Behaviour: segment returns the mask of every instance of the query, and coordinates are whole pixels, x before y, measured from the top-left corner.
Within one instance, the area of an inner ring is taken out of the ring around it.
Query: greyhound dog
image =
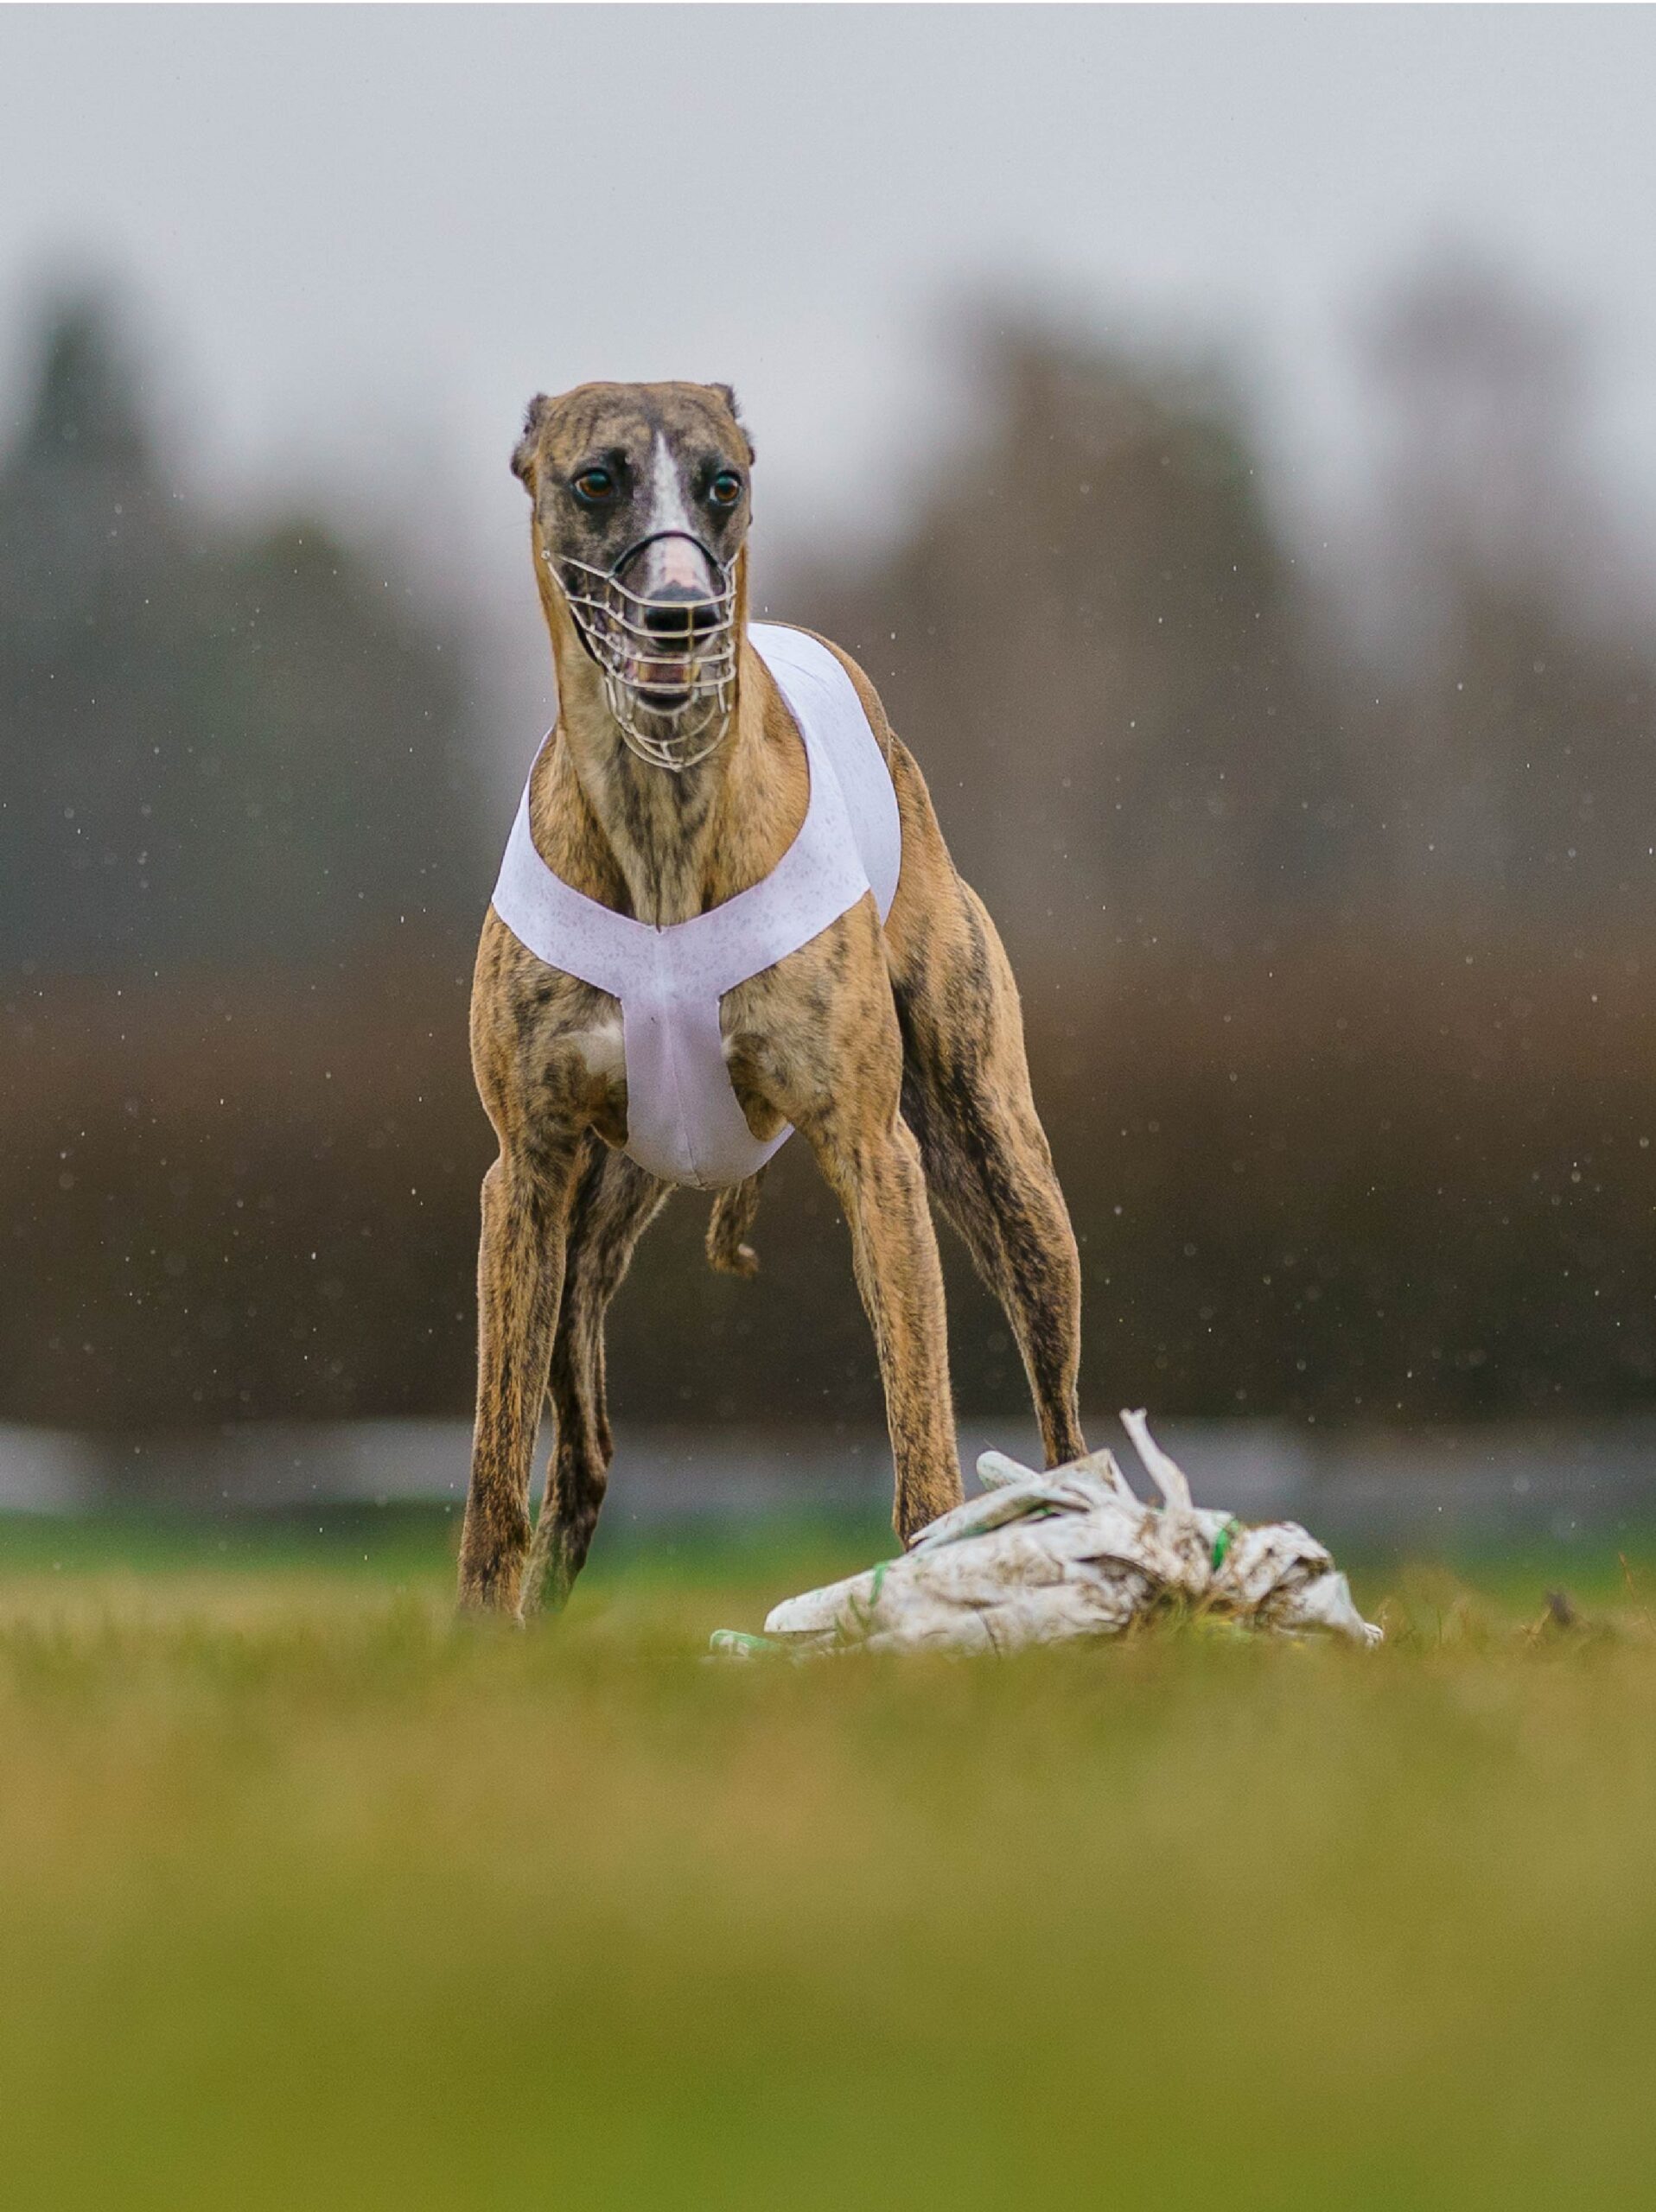
[[[604,1376],[604,1318],[640,1235],[679,1181],[716,1189],[706,1249],[715,1268],[751,1274],[750,1230],[764,1162],[792,1128],[802,1134],[844,1214],[884,1385],[895,1479],[895,1527],[903,1541],[962,1500],[947,1362],[943,1287],[928,1190],[1003,1306],[1027,1370],[1049,1466],[1084,1454],[1077,1400],[1080,1269],[1068,1216],[1029,1090],[1016,986],[992,922],[951,861],[924,779],[860,668],[823,639],[747,619],[752,446],[728,386],[591,384],[532,403],[512,466],[531,496],[533,564],[555,661],[559,718],[535,762],[478,951],[470,1025],[475,1077],[500,1144],[482,1190],[478,1407],[458,1579],[462,1607],[513,1617],[565,1601],[593,1538],[613,1457]],[[557,1433],[539,1514],[531,1529],[531,1459],[549,1390]]]

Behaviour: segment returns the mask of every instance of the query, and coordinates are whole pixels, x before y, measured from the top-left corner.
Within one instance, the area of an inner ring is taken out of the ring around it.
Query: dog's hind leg
[[[651,1177],[627,1158],[589,1136],[589,1154],[572,1204],[562,1305],[551,1351],[549,1386],[555,1419],[555,1440],[525,1577],[523,1609],[561,1610],[586,1557],[604,1499],[613,1446],[606,1405],[603,1332],[607,1306],[626,1274],[637,1241],[665,1203],[671,1186]]]
[[[1024,1363],[1049,1466],[1084,1454],[1077,1395],[1080,1344],[1080,1273],[1073,1232],[1030,1090],[1016,984],[994,926],[976,894],[962,883],[956,926],[923,933],[892,976],[905,1043],[903,1115],[920,1143],[929,1189],[966,1244],[980,1277],[1001,1303]]]

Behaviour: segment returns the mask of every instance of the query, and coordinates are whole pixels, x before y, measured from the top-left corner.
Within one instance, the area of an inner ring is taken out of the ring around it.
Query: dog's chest
[[[526,788],[494,895],[496,914],[540,962],[619,1002],[620,1020],[584,1020],[565,1035],[566,1064],[601,1134],[661,1180],[717,1188],[753,1176],[788,1134],[785,1120],[761,1138],[748,1116],[749,1087],[733,1065],[731,1016],[723,1003],[810,945],[871,891],[882,920],[895,894],[901,862],[901,822],[889,768],[850,679],[828,647],[802,634],[756,625],[750,633],[803,739],[810,777],[810,801],[795,839],[766,879],[685,920],[652,926],[590,900],[557,876],[534,847]]]
[[[575,1106],[583,1109],[605,1141],[621,1149],[629,1147],[628,1085],[624,1023],[620,1006],[612,1002],[608,1010],[587,1020],[580,1027],[565,1031],[539,1052],[542,1098],[559,1109]],[[752,992],[734,995],[748,1001],[748,1018],[738,1025],[732,1013],[722,1007],[719,1026],[720,1056],[729,1080],[736,1086],[742,1106],[747,1107],[748,1084],[739,1080],[757,1043],[769,1045],[772,1057],[787,1039],[756,1036],[752,1014]],[[763,1103],[754,1102],[763,1116]]]
[[[618,1006],[611,1014],[563,1039],[561,1048],[578,1071],[584,1088],[595,1094],[625,1096],[625,1063],[623,1024]]]

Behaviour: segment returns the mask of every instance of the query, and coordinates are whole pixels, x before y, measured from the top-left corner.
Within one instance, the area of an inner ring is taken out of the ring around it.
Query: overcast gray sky
[[[1283,486],[1313,510],[1338,498],[1360,429],[1349,335],[1364,302],[1433,238],[1468,239],[1599,326],[1605,345],[1597,431],[1632,505],[1656,511],[1656,15],[1646,8],[752,7],[0,8],[0,407],[16,409],[27,316],[42,286],[75,267],[119,279],[141,314],[187,454],[221,493],[279,482],[393,503],[470,588],[533,614],[519,574],[523,503],[505,462],[526,396],[596,376],[726,378],[738,385],[760,443],[759,519],[797,535],[881,528],[900,484],[948,434],[959,400],[941,308],[988,282],[1054,301],[1117,334],[1232,353],[1253,379]]]

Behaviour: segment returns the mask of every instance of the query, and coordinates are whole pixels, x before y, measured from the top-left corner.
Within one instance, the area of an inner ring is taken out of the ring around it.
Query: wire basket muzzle
[[[607,703],[631,751],[651,764],[678,773],[707,758],[723,740],[734,702],[738,647],[736,560],[723,564],[708,556],[721,587],[711,594],[646,597],[621,582],[619,573],[569,558],[551,565],[583,641],[600,670]]]

